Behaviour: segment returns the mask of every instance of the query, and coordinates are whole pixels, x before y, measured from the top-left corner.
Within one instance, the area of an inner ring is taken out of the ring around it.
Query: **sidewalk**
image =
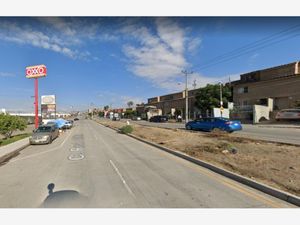
[[[28,146],[29,146],[29,137],[23,139],[7,145],[0,147],[0,163],[4,162],[6,160],[12,156]]]

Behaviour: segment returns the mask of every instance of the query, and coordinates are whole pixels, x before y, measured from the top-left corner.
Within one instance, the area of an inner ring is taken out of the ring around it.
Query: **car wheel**
[[[187,125],[186,128],[188,130],[192,130],[192,127],[189,125]]]
[[[213,128],[211,131],[215,133],[219,133],[223,131],[219,128]]]

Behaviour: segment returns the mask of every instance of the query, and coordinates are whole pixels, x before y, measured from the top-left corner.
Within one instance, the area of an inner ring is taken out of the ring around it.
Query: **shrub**
[[[4,135],[6,139],[11,137],[13,132],[17,130],[19,130],[23,131],[27,126],[26,121],[20,117],[16,116],[0,114],[0,134]]]
[[[133,129],[133,127],[129,125],[125,125],[127,126],[124,126],[120,128],[120,132],[125,134],[132,133]]]

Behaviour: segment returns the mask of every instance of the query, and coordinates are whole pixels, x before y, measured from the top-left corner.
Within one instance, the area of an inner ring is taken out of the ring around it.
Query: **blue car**
[[[197,130],[208,131],[212,131],[215,129],[217,129],[231,133],[235,131],[242,130],[242,127],[240,121],[233,121],[223,118],[201,118],[196,120],[188,122],[185,126],[187,130]]]

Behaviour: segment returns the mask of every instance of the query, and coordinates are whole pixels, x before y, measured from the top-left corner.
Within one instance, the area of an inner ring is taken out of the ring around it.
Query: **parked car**
[[[54,125],[42,125],[37,128],[29,139],[30,144],[50,144],[54,139],[58,137],[59,133],[59,132],[58,128]]]
[[[225,132],[231,133],[235,131],[242,130],[242,126],[240,122],[241,121],[234,120],[236,121],[232,121],[224,118],[201,118],[193,121],[188,122],[185,126],[187,130],[198,130],[209,131],[218,130],[227,131]]]
[[[68,129],[72,128],[73,125],[74,124],[69,121],[66,121],[64,126],[67,130]]]
[[[115,116],[111,119],[114,121],[120,121],[120,117],[115,117]]]
[[[78,118],[74,118],[74,121],[78,121],[80,119]]]
[[[167,122],[168,121],[168,117],[166,116],[156,115],[158,116],[154,116],[150,118],[149,122]]]
[[[141,120],[141,117],[137,116],[133,116],[132,119],[132,120],[139,121]]]
[[[59,128],[57,123],[54,119],[53,121],[49,121],[45,124],[48,125],[52,125],[56,127],[57,128]]]
[[[282,120],[300,120],[300,109],[282,109],[284,110],[280,110],[276,115],[275,118],[277,121]]]

